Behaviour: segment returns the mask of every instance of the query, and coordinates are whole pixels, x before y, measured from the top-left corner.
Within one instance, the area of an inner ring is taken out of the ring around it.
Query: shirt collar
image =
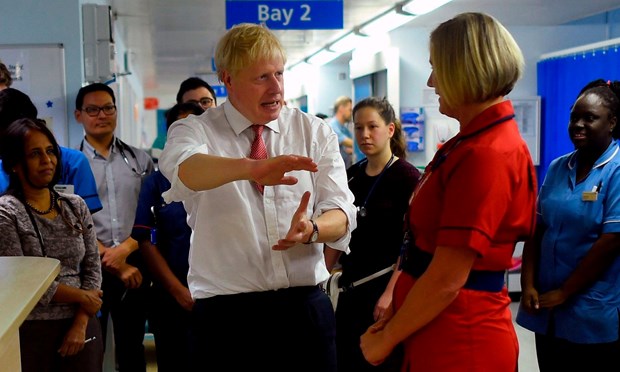
[[[604,166],[606,164],[614,158],[620,149],[617,140],[613,139],[608,147],[605,151],[595,162],[592,168],[593,169]],[[575,150],[570,156],[569,160],[567,164],[571,170],[575,167],[577,159],[576,153],[577,155],[578,150]]]
[[[254,124],[246,118],[227,100],[222,104],[226,118],[229,123],[234,131],[236,135],[238,135],[245,130]],[[265,125],[278,134],[280,131],[278,118]],[[287,109],[284,105],[281,110],[285,110]]]
[[[461,130],[460,135],[462,136],[466,136],[484,129],[500,119],[510,115],[514,115],[514,110],[511,101],[506,100],[489,107],[479,114],[468,124]]]
[[[86,139],[86,137],[84,137],[80,146],[80,151],[94,158],[95,156],[100,155],[96,150]],[[117,144],[117,138],[113,135],[112,143],[110,147],[110,151],[114,153],[118,152],[116,144]]]

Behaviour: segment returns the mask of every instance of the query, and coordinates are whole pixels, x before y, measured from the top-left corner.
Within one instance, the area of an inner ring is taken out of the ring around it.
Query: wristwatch
[[[319,234],[318,226],[314,220],[310,219],[309,221],[311,222],[313,226],[313,230],[308,240],[302,244],[310,244],[314,243],[318,240]]]

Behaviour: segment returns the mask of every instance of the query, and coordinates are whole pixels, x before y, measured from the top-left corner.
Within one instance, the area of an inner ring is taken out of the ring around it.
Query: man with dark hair
[[[147,293],[149,282],[143,279],[142,274],[146,272],[141,255],[137,252],[138,244],[130,235],[134,222],[138,197],[144,177],[153,171],[153,162],[147,153],[125,143],[116,137],[114,133],[117,125],[117,112],[114,93],[106,84],[94,83],[79,90],[76,100],[75,119],[84,126],[85,137],[80,146],[80,150],[86,155],[96,179],[99,196],[103,203],[103,209],[93,217],[103,269],[103,280],[102,289],[104,293],[101,319],[104,338],[108,315],[112,316],[117,360],[120,372],[127,371],[146,371],[143,341],[146,319]]]
[[[16,89],[9,88],[0,91],[0,128],[4,129],[15,120],[24,118],[37,119],[38,111],[28,95]]]
[[[216,95],[214,89],[205,81],[197,77],[190,77],[181,83],[179,90],[176,97],[177,104],[179,104],[191,102],[199,104],[205,110],[212,107],[216,107],[217,103]]]
[[[54,188],[58,191],[71,194],[75,193],[84,199],[91,213],[94,213],[100,210],[102,206],[97,193],[97,189],[94,177],[86,157],[80,151],[60,146],[61,172],[61,178]],[[22,118],[36,119],[38,114],[38,110],[26,94],[16,89],[8,88],[0,91],[0,132],[7,128],[13,122]],[[0,192],[4,192],[8,186],[9,176],[0,170]]]
[[[214,89],[205,81],[197,77],[190,77],[182,82],[176,97],[177,103],[171,110],[177,110],[181,104],[195,104],[200,106],[204,110],[217,106],[217,100]],[[167,138],[166,134],[160,131],[157,136],[152,145],[152,154],[154,158],[158,158],[163,148]]]

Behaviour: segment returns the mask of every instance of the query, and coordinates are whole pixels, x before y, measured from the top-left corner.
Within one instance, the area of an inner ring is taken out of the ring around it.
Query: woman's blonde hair
[[[255,24],[244,23],[233,26],[220,40],[217,45],[215,53],[215,61],[218,77],[221,81],[223,78],[223,71],[226,70],[230,75],[234,76],[243,68],[262,59],[282,58],[284,65],[286,62],[286,55],[285,51],[277,37],[265,27]]]
[[[521,77],[524,66],[524,60],[521,50],[509,32],[497,20],[490,16],[482,13],[463,13],[448,21],[441,24],[430,35],[430,57],[436,79],[435,83],[447,105],[455,107],[463,104],[484,102],[491,99],[506,95],[512,90],[517,80]]]

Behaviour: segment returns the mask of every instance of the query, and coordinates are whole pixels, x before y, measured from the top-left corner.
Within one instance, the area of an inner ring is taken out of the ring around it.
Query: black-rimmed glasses
[[[208,97],[204,97],[199,100],[188,100],[187,103],[193,103],[198,104],[204,107],[209,107],[213,105],[214,103],[214,99]]]
[[[101,107],[93,106],[89,106],[85,108],[82,109],[82,111],[86,112],[89,116],[93,117],[97,117],[102,110],[105,115],[112,115],[117,112],[116,111],[116,106],[114,105],[108,105]]]

